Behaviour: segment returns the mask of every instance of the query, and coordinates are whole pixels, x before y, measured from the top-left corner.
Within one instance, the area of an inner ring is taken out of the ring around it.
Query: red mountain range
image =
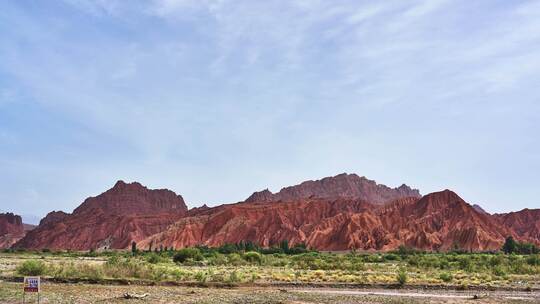
[[[186,214],[187,208],[182,197],[169,190],[150,190],[138,183],[126,183],[120,181],[115,184],[113,188],[95,197],[88,198],[71,214],[60,212],[51,212],[42,220],[37,228],[29,232],[25,237],[15,244],[15,247],[31,248],[66,249],[79,250],[119,248],[126,248],[134,241],[139,241],[163,230]]]
[[[134,240],[140,248],[163,246],[177,248],[198,245],[214,246],[249,240],[267,247],[286,239],[291,243],[305,243],[308,247],[323,250],[391,250],[403,245],[426,250],[447,250],[456,247],[468,250],[498,250],[507,236],[540,244],[540,210],[524,210],[512,213],[491,215],[478,208],[468,204],[455,193],[449,190],[429,194],[422,197],[419,192],[405,185],[393,189],[354,174],[341,174],[316,181],[307,181],[295,186],[285,188],[274,194],[267,190],[256,192],[243,202],[212,207],[205,206],[188,210],[182,197],[169,190],[151,190],[137,183],[118,182],[113,188],[100,195],[86,199],[73,213],[51,212],[41,221],[39,226],[16,243],[15,247],[83,250],[108,248],[117,249],[127,249]]]

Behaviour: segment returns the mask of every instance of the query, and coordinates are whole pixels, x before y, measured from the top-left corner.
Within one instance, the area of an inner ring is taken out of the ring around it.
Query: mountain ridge
[[[468,204],[456,193],[448,189],[421,196],[419,191],[403,184],[399,187],[391,188],[355,174],[344,174],[313,181],[307,181],[294,186],[286,187],[274,194],[267,190],[256,192],[245,201],[211,207],[205,205],[188,210],[182,196],[166,189],[149,189],[137,182],[127,183],[119,181],[110,189],[94,197],[87,198],[71,214],[60,211],[52,211],[40,221],[40,225],[12,246],[19,248],[88,250],[93,249],[127,249],[134,240],[141,249],[159,245],[176,248],[199,245],[217,246],[222,244],[250,240],[264,246],[271,246],[285,239],[292,243],[305,243],[312,248],[323,250],[349,250],[353,249],[381,251],[392,250],[404,245],[430,251],[449,250],[455,247],[473,251],[498,250],[507,236],[540,244],[540,210],[524,210],[506,214],[489,214],[477,206]],[[531,221],[536,221],[532,230],[527,227]]]
[[[293,186],[284,187],[278,193],[273,193],[267,189],[254,193],[243,202],[253,202],[290,201],[296,199],[321,198],[335,198],[358,199],[371,202],[375,204],[382,204],[403,197],[421,197],[420,193],[417,189],[413,189],[404,184],[395,188],[391,188],[385,185],[376,183],[375,181],[353,174],[342,173],[331,177],[327,177],[317,180],[309,180]]]
[[[97,196],[88,198],[70,214],[60,211],[52,211],[42,220],[37,228],[31,231],[13,246],[18,248],[87,250],[92,249],[120,249],[128,247],[132,241],[138,241],[162,230],[182,217],[188,210],[182,197],[167,189],[149,189],[136,182],[130,183],[118,181],[113,187]]]

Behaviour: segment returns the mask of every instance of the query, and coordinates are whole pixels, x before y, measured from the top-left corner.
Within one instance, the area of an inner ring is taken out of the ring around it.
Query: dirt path
[[[432,304],[483,303],[504,303],[521,304],[540,303],[540,297],[539,293],[509,292],[477,292],[479,299],[473,300],[474,292],[458,292],[443,290],[430,290],[424,292],[420,290],[386,290],[382,289],[364,290],[308,288],[279,288],[273,287],[263,288],[249,287],[227,288],[208,288],[177,286],[106,285],[92,284],[69,284],[47,283],[43,285],[42,304],[52,303],[58,304],[117,303],[186,303],[193,304],[197,303],[212,304],[331,304],[335,303],[346,304],[364,303],[373,304],[377,303],[392,304],[414,304],[427,303]],[[22,296],[20,283],[0,281],[0,303],[12,304],[21,303]],[[148,294],[144,299],[124,299],[124,293],[140,295]]]
[[[423,298],[427,298],[432,299],[436,298],[447,299],[472,299],[493,298],[511,300],[523,300],[536,302],[540,303],[540,292],[517,292],[499,291],[481,292],[463,291],[465,292],[442,290],[432,290],[428,292],[409,290],[400,291],[390,290],[350,290],[328,289],[299,289],[297,290],[290,290],[295,292],[310,293],[315,293],[331,295],[356,295],[394,297]]]

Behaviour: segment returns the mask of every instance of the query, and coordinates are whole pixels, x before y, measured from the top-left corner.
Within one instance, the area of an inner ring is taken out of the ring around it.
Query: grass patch
[[[17,266],[16,270],[17,274],[24,276],[39,276],[45,274],[47,267],[42,261],[34,260],[28,260]]]

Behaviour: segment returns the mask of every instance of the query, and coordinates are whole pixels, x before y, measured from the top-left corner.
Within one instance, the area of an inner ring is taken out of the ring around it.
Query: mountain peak
[[[352,199],[358,199],[377,204],[384,204],[393,200],[405,197],[420,197],[419,191],[404,184],[397,188],[391,188],[356,174],[342,173],[332,177],[326,177],[319,180],[311,180],[303,182],[297,185],[283,188],[275,194],[266,189],[262,191],[253,193],[245,202],[291,201],[298,199],[318,198],[329,199],[345,198]]]
[[[87,212],[126,215],[136,213],[144,213],[153,214],[163,212],[170,212],[175,211],[184,213],[188,210],[183,198],[172,191],[167,189],[150,189],[137,182],[127,183],[119,179],[112,188],[97,196],[88,198],[78,207],[74,210],[73,214]]]
[[[434,210],[450,208],[459,208],[463,210],[469,209],[467,207],[473,208],[469,204],[464,201],[458,194],[451,190],[445,189],[446,190],[431,193],[424,196],[418,201],[417,212],[426,212],[430,210]]]
[[[126,183],[118,180],[112,188],[94,197],[89,197],[70,214],[59,211],[50,212],[40,223],[38,227],[31,231],[14,245],[23,248],[65,248],[79,250],[87,250],[93,248],[111,248],[122,249],[130,245],[132,240],[136,241],[158,232],[182,217],[187,213],[187,207],[182,197],[170,190],[164,189],[149,189],[137,182]],[[62,237],[57,237],[57,231],[63,231],[69,226],[68,233],[64,233]]]
[[[136,189],[147,189],[147,188],[138,182],[135,181],[135,182],[126,183],[126,182],[122,180],[118,180],[110,190],[125,189],[129,188]]]

